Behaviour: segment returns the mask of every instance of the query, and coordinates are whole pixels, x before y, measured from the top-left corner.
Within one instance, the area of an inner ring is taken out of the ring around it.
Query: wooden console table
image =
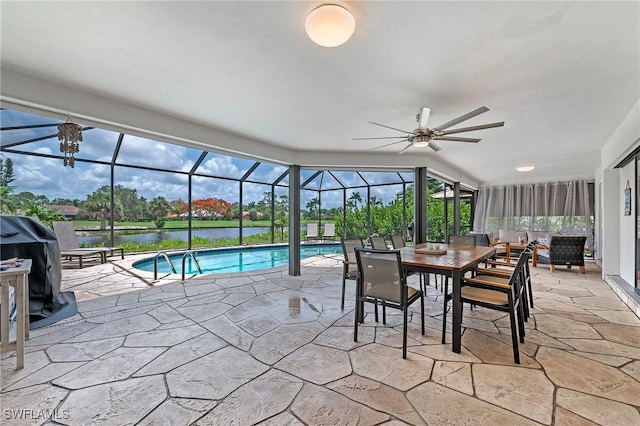
[[[9,268],[0,272],[0,318],[1,326],[0,330],[2,351],[13,349],[15,344],[16,354],[16,369],[24,368],[24,351],[25,339],[29,337],[29,291],[28,278],[31,268],[32,261],[29,258],[22,261],[20,266]],[[10,285],[15,288],[16,318],[16,336],[15,343],[10,341],[10,320],[9,322],[11,308],[10,304],[9,289]]]

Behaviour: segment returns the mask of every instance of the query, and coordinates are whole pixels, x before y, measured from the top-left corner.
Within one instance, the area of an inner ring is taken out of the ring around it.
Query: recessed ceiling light
[[[528,172],[534,170],[535,166],[531,165],[529,166],[521,166],[517,167],[517,170],[520,172]]]
[[[324,4],[313,10],[308,16],[305,23],[305,30],[312,41],[321,46],[326,47],[335,47],[344,44],[353,35],[355,28],[355,20],[350,11],[340,6],[332,4]]]

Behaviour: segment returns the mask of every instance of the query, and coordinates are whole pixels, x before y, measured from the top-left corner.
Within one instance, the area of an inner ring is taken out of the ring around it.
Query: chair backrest
[[[587,238],[586,236],[551,236],[549,244],[549,257],[552,263],[557,262],[567,263],[576,262],[584,264],[584,250]]]
[[[326,223],[324,226],[324,237],[335,237],[335,223]]]
[[[53,229],[59,244],[61,250],[71,250],[80,248],[80,246],[76,235],[74,226],[73,222],[69,221],[53,221],[52,223]]]
[[[468,234],[474,236],[476,240],[475,244],[476,246],[480,246],[487,247],[491,245],[489,234],[485,233],[477,232],[472,232]]]
[[[363,240],[360,238],[351,238],[349,239],[342,239],[341,242],[343,253],[345,263],[346,262],[356,262],[355,253],[355,248],[363,248],[364,246]],[[356,267],[354,264],[354,270]]]
[[[380,236],[370,236],[369,239],[370,244],[373,249],[382,250],[386,250],[388,249],[386,241],[384,237]]]
[[[447,244],[457,245],[461,245],[476,246],[476,239],[474,235],[463,235],[465,236],[457,235],[449,235],[449,243]]]
[[[388,301],[402,305],[406,303],[406,282],[399,250],[381,250],[361,248],[355,249],[359,275],[359,283],[358,288],[359,296],[369,297],[379,300]]]
[[[307,226],[307,237],[313,237],[318,236],[318,224],[316,223],[308,223]]]
[[[522,251],[519,256],[515,267],[510,280],[510,285],[515,286],[514,290],[520,293],[526,290],[525,289],[528,271],[528,262],[532,255],[532,250],[527,248]]]
[[[405,240],[402,235],[391,235],[391,239],[392,245],[394,249],[399,249],[406,246]]]

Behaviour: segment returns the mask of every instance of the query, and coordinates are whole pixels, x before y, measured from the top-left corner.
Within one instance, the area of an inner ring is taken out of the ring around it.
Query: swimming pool
[[[204,274],[246,272],[268,269],[288,265],[289,256],[288,245],[266,245],[260,246],[225,248],[196,251],[196,258]],[[342,249],[339,243],[302,244],[300,252],[301,259],[310,257],[337,254],[342,254]],[[154,272],[154,258],[150,257],[133,263],[134,268],[149,272]],[[182,259],[184,252],[170,254],[169,257],[178,274],[182,274]],[[158,259],[158,273],[165,274],[172,273],[171,267],[161,255]],[[199,273],[192,259],[188,256],[185,265],[185,274],[194,274]]]

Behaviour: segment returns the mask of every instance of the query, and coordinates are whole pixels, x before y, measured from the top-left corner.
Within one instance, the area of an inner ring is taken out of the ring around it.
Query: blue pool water
[[[217,273],[224,273],[245,272],[268,269],[288,265],[289,254],[287,245],[269,245],[264,246],[229,248],[215,249],[198,251],[194,254],[204,274]],[[302,259],[310,257],[337,254],[342,254],[342,249],[340,243],[314,244],[302,245],[300,253]],[[133,263],[133,267],[144,271],[153,272],[154,268],[154,258],[150,257]],[[178,275],[182,273],[182,264],[183,252],[169,255]],[[172,273],[171,267],[161,255],[158,259],[158,273],[165,274]],[[188,256],[185,265],[185,274],[194,274],[198,273],[197,267]]]

